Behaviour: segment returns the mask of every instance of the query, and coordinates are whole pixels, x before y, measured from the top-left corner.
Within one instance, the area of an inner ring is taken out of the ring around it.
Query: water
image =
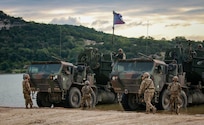
[[[22,90],[22,86],[23,74],[3,74],[5,75],[0,75],[0,106],[9,107],[25,107],[23,95]],[[199,105],[195,106],[192,106],[185,109],[181,109],[181,113],[188,114],[204,114],[204,105]],[[106,110],[104,111],[110,110],[123,111],[123,109],[121,105],[117,104],[107,104],[105,105],[97,105],[96,108],[100,110]],[[36,101],[37,100],[33,99],[34,106],[38,107],[37,106]],[[157,111],[160,113],[169,113],[169,111]],[[35,96],[36,98],[36,95]]]
[[[23,96],[22,90],[22,86],[23,74],[2,74],[4,75],[0,75],[0,106],[11,107],[25,107],[25,102]],[[36,105],[35,100],[33,100],[34,104],[35,107]]]

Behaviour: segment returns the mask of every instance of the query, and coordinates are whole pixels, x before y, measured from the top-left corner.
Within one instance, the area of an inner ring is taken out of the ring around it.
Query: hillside
[[[76,62],[78,54],[86,47],[96,47],[103,53],[107,53],[113,51],[117,51],[119,47],[124,49],[128,59],[129,58],[137,57],[137,53],[140,52],[144,53],[148,55],[153,53],[165,51],[166,49],[174,46],[178,42],[188,43],[188,40],[185,39],[185,37],[177,37],[169,41],[164,39],[160,40],[155,40],[151,37],[145,38],[147,37],[142,36],[139,38],[129,38],[121,36],[114,36],[114,41],[112,41],[112,34],[109,34],[97,31],[95,29],[82,26],[64,25],[44,24],[33,22],[28,22],[24,21],[21,17],[12,17],[6,14],[2,11],[0,11],[0,55],[0,73],[23,72],[21,69],[32,61],[44,61],[53,60],[52,56],[58,57],[66,61],[74,63]],[[195,40],[190,42],[195,43]]]

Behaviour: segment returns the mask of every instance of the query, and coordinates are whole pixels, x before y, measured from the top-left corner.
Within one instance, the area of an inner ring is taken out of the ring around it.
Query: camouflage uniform
[[[90,82],[88,81],[85,82],[85,86],[83,86],[81,90],[82,92],[82,99],[81,106],[83,110],[85,105],[86,103],[87,105],[87,107],[90,108],[91,106],[91,94],[93,93],[93,89],[89,86]]]
[[[154,95],[155,89],[154,84],[152,80],[151,78],[150,80],[150,76],[149,73],[145,72],[143,76],[141,86],[140,84],[139,94],[140,96],[143,92],[144,94],[144,100],[146,104],[146,113],[149,113],[150,112],[150,108],[154,114],[156,112],[156,108],[151,104],[151,101]]]
[[[126,56],[122,49],[121,48],[118,50],[118,54],[115,56],[119,59],[126,59]]]
[[[181,86],[179,82],[178,81],[178,77],[176,76],[173,77],[173,82],[169,84],[168,89],[170,93],[170,106],[171,112],[176,111],[177,114],[179,114],[179,110],[181,103],[180,95],[181,91]]]
[[[29,104],[30,106],[30,108],[32,108],[33,102],[32,102],[30,94],[31,94],[31,90],[30,86],[29,79],[30,78],[28,74],[24,74],[23,79],[24,79],[22,83],[23,91],[25,101],[25,105],[27,109]]]

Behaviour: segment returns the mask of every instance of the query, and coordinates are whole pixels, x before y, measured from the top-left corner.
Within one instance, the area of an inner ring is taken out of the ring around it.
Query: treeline
[[[137,53],[140,52],[148,55],[165,51],[165,50],[174,46],[178,43],[182,43],[186,45],[190,42],[195,46],[200,42],[190,41],[185,39],[185,37],[177,37],[171,40],[164,40],[166,39],[159,40],[155,40],[151,37],[145,38],[147,37],[142,36],[139,38],[130,38],[119,36],[112,36],[112,34],[108,34],[101,32],[95,30],[95,29],[82,26],[63,25],[43,24],[32,22],[26,22],[19,18],[11,17],[7,15],[0,11],[0,22],[1,26],[0,35],[0,73],[22,72],[23,67],[33,61],[45,61],[54,60],[53,57],[54,56],[73,63],[77,62],[77,57],[82,50],[86,47],[94,47],[98,48],[101,53],[107,53],[118,50],[118,48],[122,48],[126,54],[127,58],[138,57]]]

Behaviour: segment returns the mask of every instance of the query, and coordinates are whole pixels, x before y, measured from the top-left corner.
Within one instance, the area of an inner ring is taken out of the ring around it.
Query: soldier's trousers
[[[28,108],[29,103],[31,108],[32,108],[33,102],[32,102],[30,94],[26,93],[24,93],[25,104],[26,108]]]
[[[90,109],[91,105],[91,95],[89,94],[85,95],[82,97],[81,107],[83,108],[86,103],[88,108],[89,107]]]
[[[144,95],[144,100],[146,104],[146,112],[150,112],[150,109],[154,109],[155,108],[151,103],[151,101],[154,95],[154,92],[145,92]]]
[[[171,111],[175,111],[176,109],[176,107],[177,109],[179,105],[179,108],[181,104],[181,100],[179,96],[180,95],[171,95],[170,98],[170,105]]]

